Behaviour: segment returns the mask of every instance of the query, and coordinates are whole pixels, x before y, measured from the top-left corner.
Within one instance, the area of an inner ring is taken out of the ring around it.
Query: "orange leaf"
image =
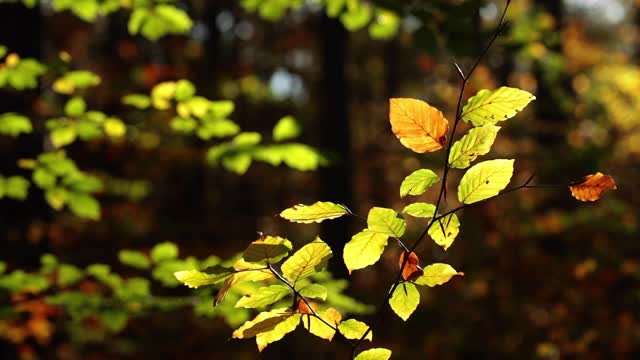
[[[303,299],[299,299],[297,303],[297,310],[302,314],[313,314],[316,309],[317,309],[317,305],[312,302],[309,302],[310,308],[307,304]]]
[[[413,281],[423,275],[423,270],[419,264],[419,259],[417,255],[413,252],[411,252],[408,258],[405,266],[402,272],[403,279],[409,281]],[[400,256],[399,263],[399,267],[402,267],[404,260],[405,252],[403,251]]]
[[[573,197],[581,201],[597,201],[605,191],[611,189],[617,189],[614,179],[610,176],[598,172],[595,174],[587,175],[581,183],[569,186]]]
[[[390,101],[390,120],[393,132],[404,146],[416,152],[420,153],[437,151],[443,147],[445,143],[448,130],[448,122],[440,111],[424,102],[416,99],[404,98],[392,98]]]

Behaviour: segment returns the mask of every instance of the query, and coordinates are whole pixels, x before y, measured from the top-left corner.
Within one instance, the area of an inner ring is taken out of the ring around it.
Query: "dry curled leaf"
[[[423,275],[423,270],[419,264],[419,259],[417,255],[413,252],[411,252],[408,258],[405,266],[402,272],[402,276],[404,280],[409,281],[413,281]],[[399,267],[402,268],[403,263],[406,252],[403,251],[400,256],[399,261]]]
[[[406,98],[392,98],[390,101],[390,120],[393,132],[404,146],[416,152],[421,153],[437,151],[443,147],[445,143],[448,130],[448,122],[440,111],[424,102],[416,99]]]
[[[308,302],[309,306],[303,299],[298,299],[297,305],[297,309],[299,313],[304,314],[313,314],[317,308],[316,304],[312,302]]]
[[[606,190],[613,189],[617,189],[614,179],[610,176],[597,172],[598,173],[585,176],[583,181],[577,184],[570,185],[569,188],[573,197],[581,201],[595,201],[599,199]]]

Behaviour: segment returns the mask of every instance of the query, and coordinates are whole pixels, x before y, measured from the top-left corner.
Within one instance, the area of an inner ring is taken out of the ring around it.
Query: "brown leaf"
[[[413,281],[423,275],[423,270],[419,264],[419,259],[417,255],[413,252],[411,252],[408,258],[405,266],[402,272],[402,276],[404,280]],[[401,267],[404,261],[404,257],[406,252],[403,251],[400,256],[399,263],[399,267]]]
[[[317,305],[313,302],[309,302],[310,308],[307,304],[303,299],[299,299],[297,303],[297,310],[302,314],[313,314],[316,309],[317,309]]]
[[[573,197],[581,201],[597,201],[605,191],[611,189],[617,189],[614,179],[610,176],[597,172],[596,174],[588,175],[584,178],[583,182],[569,186],[569,188]]]
[[[416,99],[406,98],[392,98],[390,101],[390,120],[393,132],[399,139],[404,146],[416,152],[420,153],[437,151],[443,147],[445,143],[448,130],[448,122],[440,111],[424,102]]]

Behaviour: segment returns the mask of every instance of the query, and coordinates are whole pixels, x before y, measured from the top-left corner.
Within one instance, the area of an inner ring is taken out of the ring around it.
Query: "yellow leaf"
[[[334,219],[350,213],[349,211],[345,206],[328,202],[317,202],[311,205],[301,205],[303,204],[296,205],[281,212],[280,216],[283,218],[293,222],[302,223],[312,223],[314,222],[319,223],[325,220]]]
[[[319,319],[313,315],[304,315],[302,319],[303,325],[310,333],[324,339],[331,341],[335,335],[335,327],[337,327],[342,318],[341,314],[336,310],[332,308],[329,308],[324,311],[318,313],[319,316],[334,327],[334,328],[330,327]]]
[[[610,176],[598,172],[595,174],[587,175],[581,183],[569,186],[573,197],[581,201],[595,201],[599,199],[606,190],[613,189],[617,189],[614,179]]]
[[[432,287],[437,285],[441,285],[447,282],[454,276],[460,275],[464,275],[463,273],[457,272],[454,268],[447,264],[440,263],[436,263],[428,266],[424,268],[424,272],[422,276],[415,280],[414,284],[422,285],[426,285]]]
[[[290,309],[284,308],[276,309],[266,312],[259,313],[253,320],[246,321],[243,325],[232,333],[232,337],[240,339],[253,337],[260,333],[271,331],[284,320],[293,314]]]
[[[416,99],[404,98],[392,98],[390,101],[390,120],[393,132],[398,138],[404,146],[416,152],[420,153],[437,151],[443,147],[445,143],[448,130],[448,122],[440,111],[424,102]]]
[[[261,351],[266,348],[268,344],[281,340],[285,335],[295,330],[299,323],[302,315],[298,314],[295,314],[290,316],[275,326],[272,330],[265,332],[260,333],[256,335],[256,341],[259,351]]]
[[[305,245],[286,260],[282,265],[281,269],[285,278],[295,284],[298,280],[309,276],[325,268],[329,259],[332,255],[332,252],[329,246],[318,237],[315,240]]]

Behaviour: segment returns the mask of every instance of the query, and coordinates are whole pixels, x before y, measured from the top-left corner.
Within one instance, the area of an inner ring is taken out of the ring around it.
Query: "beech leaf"
[[[403,181],[400,187],[400,196],[403,197],[407,195],[420,195],[424,193],[429,187],[439,181],[439,178],[437,174],[431,170],[427,169],[422,169],[415,171],[406,177]]]
[[[343,253],[343,258],[345,265],[350,273],[354,270],[361,269],[376,263],[378,261],[386,246],[388,241],[388,235],[366,229],[353,236],[351,240],[345,245]]]
[[[463,108],[462,117],[465,122],[471,122],[475,127],[487,124],[495,124],[500,121],[506,120],[514,116],[528,105],[531,101],[535,99],[535,96],[528,92],[520,89],[503,86],[495,90],[480,90],[475,96],[471,97]]]
[[[424,102],[416,99],[404,98],[392,98],[390,101],[390,120],[393,132],[404,146],[416,152],[421,153],[437,151],[443,147],[446,141],[446,135],[448,131],[448,122],[440,111]]]
[[[599,199],[606,190],[617,189],[614,179],[610,176],[599,172],[598,173],[585,176],[583,181],[577,184],[570,185],[569,188],[573,197],[581,201],[595,201]]]
[[[458,198],[461,203],[469,204],[484,200],[495,196],[508,185],[513,174],[513,168],[514,160],[497,159],[482,162],[475,165],[466,172],[460,181],[458,188]]]
[[[348,209],[344,206],[339,204],[335,204],[331,202],[317,202],[312,205],[304,205],[300,204],[287,209],[280,213],[281,217],[290,221],[300,223],[312,223],[314,222],[319,223],[325,220],[334,219],[350,213]]]

